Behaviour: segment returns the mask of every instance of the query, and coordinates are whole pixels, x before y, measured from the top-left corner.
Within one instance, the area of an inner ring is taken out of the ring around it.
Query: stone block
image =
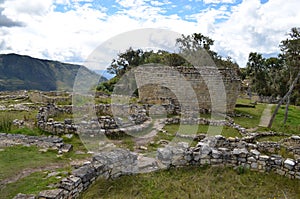
[[[52,190],[47,190],[43,191],[38,194],[38,199],[62,199],[64,198],[66,193],[65,192],[63,189],[56,189]]]
[[[285,160],[284,163],[284,167],[290,170],[292,170],[294,168],[295,164],[294,160],[289,158]]]
[[[36,196],[31,194],[30,195],[26,194],[24,194],[20,193],[16,195],[13,199],[36,199]]]

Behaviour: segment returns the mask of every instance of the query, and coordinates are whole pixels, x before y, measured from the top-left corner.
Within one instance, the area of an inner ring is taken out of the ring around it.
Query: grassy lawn
[[[0,179],[1,181],[7,178],[12,176],[22,170],[28,168],[36,168],[46,166],[52,163],[52,164],[63,163],[67,163],[65,162],[67,161],[60,157],[57,157],[57,151],[39,152],[39,148],[35,147],[15,146],[13,147],[9,147],[0,152]]]
[[[44,171],[42,172],[35,172],[26,177],[19,180],[17,182],[8,184],[5,188],[1,190],[1,193],[0,198],[6,199],[10,199],[17,195],[18,193],[37,194],[42,190],[47,190],[50,188],[47,186],[57,183],[61,180],[61,178],[66,176],[65,174],[61,173],[57,176],[47,177],[48,173],[50,173],[50,171]],[[60,172],[61,170],[57,169],[59,170],[51,170],[51,171]]]
[[[114,180],[108,180],[100,179],[87,191],[81,197],[81,199],[111,198],[109,199],[136,198],[193,198],[197,199],[218,198],[245,198],[249,199],[266,198],[299,198],[300,192],[300,180],[293,180],[271,173],[268,174],[248,171],[242,173],[238,173],[231,168],[207,167],[209,168],[185,167],[151,173],[132,176],[124,176]]]
[[[5,148],[0,151],[0,184],[3,180],[12,178],[18,174],[23,172],[37,169],[42,171],[33,173],[12,183],[7,184],[4,188],[0,186],[0,198],[2,199],[12,198],[18,193],[27,193],[25,194],[36,193],[43,190],[50,189],[46,186],[53,183],[57,183],[61,180],[55,177],[45,178],[47,169],[49,167],[55,166],[61,168],[57,170],[59,170],[67,172],[71,171],[70,162],[84,159],[92,157],[91,155],[84,153],[87,151],[80,140],[78,136],[73,136],[72,138],[68,138],[64,137],[64,142],[68,143],[73,145],[73,151],[66,153],[61,156],[57,154],[57,151],[51,150],[44,152],[39,151],[39,148],[35,147],[17,146],[9,147]],[[22,134],[27,134],[32,131],[29,129],[24,132],[20,130]],[[77,154],[76,151],[81,151],[81,154]]]
[[[246,107],[237,107],[235,108],[235,112],[238,114],[243,114],[252,116],[252,118],[244,117],[235,117],[233,118],[235,122],[236,123],[246,128],[254,128],[258,126],[259,125],[261,116],[266,106],[266,104],[258,104],[254,107],[256,108]],[[237,103],[239,104],[243,104],[247,105],[250,104],[250,100],[246,99],[238,99]]]
[[[279,132],[282,132],[290,134],[300,134],[300,107],[294,106],[289,106],[289,110],[287,122],[285,125],[283,124],[285,111],[285,106],[281,106],[279,110],[277,115],[276,116],[274,124],[273,122],[272,130]],[[274,111],[276,107],[274,105],[272,111]]]
[[[271,130],[277,132],[281,132],[291,134],[300,134],[300,107],[294,106],[290,105],[292,106],[289,106],[289,112],[288,119],[286,125],[283,124],[285,110],[285,106],[281,106],[271,129],[265,128],[259,128],[258,131],[269,131]],[[236,107],[235,110],[236,113],[241,114],[251,115],[252,117],[253,118],[241,117],[235,117],[234,119],[235,123],[239,124],[244,127],[247,128],[254,128],[258,126],[259,124],[262,113],[266,106],[266,104],[258,104],[254,107],[256,108],[246,107]],[[250,100],[246,99],[238,99],[237,103],[242,104],[250,104]],[[272,106],[272,111],[274,111],[276,107],[276,105]]]
[[[196,134],[206,134],[208,130],[209,126],[210,125],[183,125],[175,124],[171,124],[169,125],[165,125],[164,128],[169,134],[175,135],[176,133],[177,132],[181,134],[187,135],[192,134],[189,132],[196,132]],[[241,137],[240,133],[237,130],[227,126],[223,126],[221,134],[222,135],[225,137]],[[214,126],[210,126],[212,132],[219,133],[220,129],[220,127]],[[181,127],[179,131],[179,126]]]

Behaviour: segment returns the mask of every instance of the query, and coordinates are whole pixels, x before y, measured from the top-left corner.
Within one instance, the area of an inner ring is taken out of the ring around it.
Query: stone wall
[[[40,192],[37,196],[31,195],[18,194],[14,199],[28,198],[51,199],[61,199],[78,198],[80,194],[84,191],[98,178],[106,178],[104,179],[114,178],[118,177],[122,175],[135,174],[138,170],[137,161],[138,157],[137,154],[124,149],[117,149],[107,152],[103,152],[95,155],[92,160],[92,161],[72,171],[71,175],[61,180],[61,182],[56,186],[59,188],[52,190],[47,190]]]
[[[227,99],[226,107],[228,112],[233,112],[239,92],[240,86],[240,81],[236,73],[233,69],[217,69],[213,67],[202,67],[197,70],[191,67],[168,67],[155,66],[151,67],[142,68],[135,71],[135,77],[138,85],[145,85],[139,89],[139,97],[142,103],[151,104],[173,104],[178,105],[179,102],[188,104],[192,99],[188,99],[192,96],[186,93],[192,88],[186,87],[190,85],[195,92],[198,100],[199,108],[204,109],[209,111],[212,110],[211,104],[211,100],[214,96],[217,102],[221,95],[226,94],[226,101]],[[214,105],[215,110],[219,111],[223,111],[220,105],[225,102],[219,102]],[[224,94],[221,85],[223,81],[225,88],[225,92]],[[178,99],[181,95],[183,99]],[[220,75],[223,79],[219,79]]]
[[[58,107],[50,104],[46,107],[41,107],[37,115],[37,124],[38,128],[55,135],[87,133],[90,135],[99,135],[99,133],[105,134],[107,136],[115,136],[123,134],[125,132],[137,133],[147,128],[151,125],[151,119],[146,115],[146,111],[140,107],[129,107],[131,113],[128,118],[114,117],[108,115],[104,116],[83,118],[78,121],[75,124],[72,119],[66,119],[62,122],[58,121],[54,121],[51,117],[61,114],[65,113],[72,114],[72,106]],[[110,106],[106,105],[99,105],[101,111],[107,111]],[[122,111],[125,106],[115,106],[124,114]],[[86,107],[78,107],[83,109]]]
[[[168,167],[172,167],[192,165],[223,165],[237,167],[242,167],[244,168],[262,172],[267,172],[272,171],[280,175],[283,175],[293,179],[300,179],[300,159],[296,159],[284,158],[277,154],[269,155],[264,155],[258,150],[261,148],[254,144],[249,144],[242,141],[237,142],[228,140],[221,136],[216,136],[214,137],[207,137],[197,144],[196,147],[190,147],[185,143],[180,143],[175,146],[167,146],[167,147],[158,149],[158,158],[162,163]]]
[[[217,136],[213,137],[206,137],[194,147],[190,147],[187,143],[182,142],[172,145],[168,145],[164,148],[157,149],[157,159],[160,163],[160,169],[173,167],[192,166],[205,166],[209,165],[216,166],[227,166],[244,169],[248,169],[261,172],[268,172],[272,171],[278,174],[294,179],[300,180],[300,159],[284,158],[276,154],[270,155],[265,155],[260,152],[257,145],[238,140],[231,140],[227,139],[222,136]],[[118,177],[122,175],[129,175],[138,173],[142,167],[140,163],[140,157],[135,153],[131,152],[126,149],[112,149],[114,150],[99,153],[95,155],[91,161],[72,171],[71,175],[61,180],[56,189],[43,191],[38,194],[37,198],[57,199],[78,198],[83,191],[87,189],[97,178],[101,177],[106,179]],[[18,194],[14,199],[20,199],[26,197],[30,197],[34,198],[37,196]],[[300,137],[291,137],[290,139],[297,143],[300,141]]]
[[[51,92],[33,91],[32,91],[28,93],[29,98],[32,102],[37,103],[43,103],[47,104],[49,103],[53,104],[62,103],[68,103],[72,101],[72,95],[66,92],[58,92],[60,91],[52,92]]]
[[[57,137],[53,136],[28,136],[20,134],[12,134],[0,133],[0,148],[9,147],[18,145],[29,146],[36,146],[44,149],[48,149],[57,150],[61,153],[62,152],[68,152],[72,149],[72,145],[64,143],[62,138]]]

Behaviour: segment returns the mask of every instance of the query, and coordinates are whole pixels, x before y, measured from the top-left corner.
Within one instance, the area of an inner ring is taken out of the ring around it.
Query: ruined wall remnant
[[[198,102],[199,109],[204,109],[210,111],[214,109],[215,111],[224,112],[222,107],[226,102],[225,109],[229,112],[233,112],[239,92],[240,86],[240,81],[234,69],[218,69],[214,67],[202,67],[196,68],[179,66],[181,67],[157,66],[147,66],[138,68],[135,72],[135,76],[137,83],[139,86],[139,98],[142,103],[153,104],[189,104],[190,101],[194,100],[190,92],[191,89],[196,95]],[[222,95],[226,101],[222,100]],[[214,103],[212,108],[212,99]]]

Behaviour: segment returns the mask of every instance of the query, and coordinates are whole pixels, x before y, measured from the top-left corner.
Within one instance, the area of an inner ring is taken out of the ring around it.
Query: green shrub
[[[11,132],[12,127],[13,123],[13,122],[12,118],[8,115],[4,115],[0,116],[0,132],[8,133]]]

